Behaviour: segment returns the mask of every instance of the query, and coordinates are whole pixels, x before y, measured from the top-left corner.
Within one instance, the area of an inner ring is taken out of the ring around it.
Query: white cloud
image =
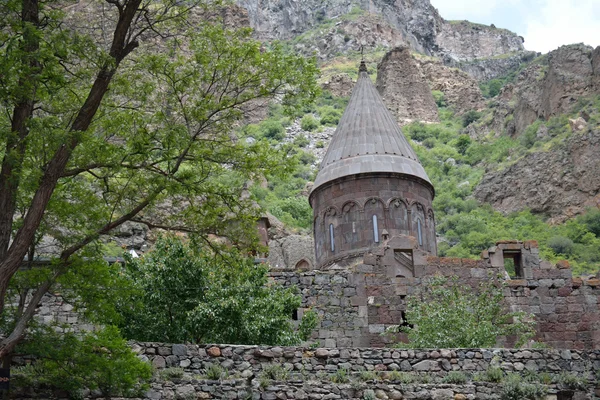
[[[538,15],[529,16],[524,34],[526,48],[544,53],[553,50],[562,45],[566,44],[583,42],[589,45],[596,46],[600,45],[600,4],[595,0],[545,0],[544,4],[540,9]]]

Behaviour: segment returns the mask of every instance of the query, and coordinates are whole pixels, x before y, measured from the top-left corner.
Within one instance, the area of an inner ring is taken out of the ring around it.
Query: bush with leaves
[[[446,104],[445,95],[443,92],[437,90],[433,90],[431,93],[438,107],[444,107],[448,104]]]
[[[302,118],[301,123],[301,128],[306,131],[312,131],[316,129],[319,125],[318,121],[314,118],[314,116],[310,114],[307,114]]]
[[[572,240],[566,237],[560,236],[554,236],[548,240],[548,247],[553,250],[557,254],[568,255],[572,253],[574,244]]]
[[[85,389],[98,390],[106,397],[116,396],[123,397],[140,397],[148,387],[152,374],[151,365],[142,361],[134,354],[115,326],[107,326],[100,330],[79,335],[72,333],[59,333],[49,326],[37,326],[26,342],[19,346],[18,351],[35,357],[36,361],[30,366],[15,369],[15,387],[46,389],[61,389],[76,397]]]
[[[597,209],[591,209],[585,214],[578,219],[586,226],[588,231],[592,233],[597,237],[600,238],[600,209],[596,208]]]
[[[299,332],[294,329],[291,318],[292,312],[300,306],[300,298],[294,289],[286,289],[268,281],[266,265],[254,265],[254,260],[242,256],[232,249],[225,252],[214,252],[195,244],[194,240],[188,244],[174,237],[167,236],[159,239],[151,252],[138,259],[128,258],[124,272],[134,283],[136,289],[129,303],[122,306],[123,323],[122,330],[127,337],[138,340],[177,343],[193,342],[198,343],[258,344],[271,345],[292,345],[306,339],[305,333],[310,333],[317,323],[312,318],[304,320]]]
[[[408,334],[409,343],[399,345],[414,348],[482,348],[495,346],[500,336],[515,335],[519,338],[517,344],[521,344],[534,335],[534,323],[530,321],[531,316],[522,313],[508,312],[503,305],[502,283],[495,279],[490,279],[475,289],[469,286],[460,284],[456,278],[433,277],[414,294],[407,298],[406,320],[404,325],[398,329]]]
[[[472,123],[480,119],[481,117],[481,113],[477,111],[473,110],[471,110],[463,114],[463,126],[466,127]]]
[[[536,382],[529,382],[525,380],[519,375],[514,373],[508,375],[503,382],[500,395],[501,400],[537,400],[545,398],[547,391],[546,386]]]

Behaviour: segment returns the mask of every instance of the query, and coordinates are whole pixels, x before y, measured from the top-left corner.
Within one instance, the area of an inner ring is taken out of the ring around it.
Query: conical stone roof
[[[313,192],[321,186],[340,178],[352,175],[381,172],[388,173],[396,173],[419,178],[433,187],[425,171],[394,118],[389,111],[367,73],[366,65],[362,62],[359,71],[359,77],[353,91],[348,105],[339,123],[322,163],[313,187]]]

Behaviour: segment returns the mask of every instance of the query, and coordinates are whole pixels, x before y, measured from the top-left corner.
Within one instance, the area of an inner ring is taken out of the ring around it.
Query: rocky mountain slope
[[[417,52],[438,57],[446,64],[461,68],[463,64],[468,65],[465,70],[477,78],[488,79],[504,74],[519,63],[529,53],[524,51],[523,38],[508,30],[462,21],[445,21],[428,0],[325,0],[237,0],[237,4],[247,10],[250,23],[259,38],[266,40],[297,40],[303,36],[311,40],[295,44],[297,50],[310,54],[315,51],[320,59],[330,59],[337,54],[351,50],[358,51],[362,45],[372,49],[381,45],[388,50],[402,43]],[[349,14],[364,16],[351,22],[343,17]]]
[[[553,223],[560,223],[585,211],[586,207],[600,207],[600,130],[574,134],[563,143],[549,151],[541,151],[530,154],[504,170],[486,174],[473,194],[480,201],[492,204],[496,209],[506,213],[514,212],[529,208],[533,212],[553,216]]]
[[[423,73],[411,55],[407,47],[398,47],[387,53],[379,65],[377,77],[377,88],[388,108],[397,118],[400,124],[405,124],[414,120],[428,122],[439,122],[437,107],[429,86]]]
[[[257,37],[267,42],[277,39],[294,52],[308,55],[315,54],[325,71],[322,87],[335,96],[350,96],[362,47],[369,62],[369,69],[385,102],[401,124],[409,124],[404,132],[410,137],[415,131],[413,122],[433,123],[432,133],[415,135],[416,145],[434,153],[435,162],[448,168],[471,168],[480,172],[456,182],[461,192],[506,213],[526,209],[551,217],[553,222],[559,223],[585,211],[587,206],[599,206],[600,186],[600,148],[599,117],[588,109],[577,107],[581,99],[600,95],[600,50],[581,45],[564,46],[544,56],[524,50],[523,38],[504,29],[462,21],[446,21],[427,0],[236,0],[237,6],[224,8],[221,16],[229,26],[252,26]],[[309,144],[298,147],[313,170],[325,152],[335,125],[325,121],[323,113],[343,112],[337,104],[303,111],[316,120],[317,126],[307,130],[301,128],[302,115],[281,125],[287,136],[283,141],[291,145],[307,140]],[[310,238],[289,230],[271,235],[271,264],[291,268],[304,259],[303,254],[312,254]],[[471,144],[484,146],[508,138],[510,145],[525,147],[517,150],[510,148],[498,163],[490,163],[485,156],[466,167],[461,157],[467,158],[467,146],[456,151],[459,136],[465,146]],[[149,234],[143,230],[130,229],[119,233],[116,242],[129,248],[141,248]],[[495,78],[504,86],[485,99],[479,86]],[[272,117],[266,104],[249,122],[256,123]],[[305,188],[290,196],[306,196]],[[310,172],[305,172],[302,179],[310,180]],[[455,212],[442,201],[439,205]],[[473,121],[462,119],[469,114]],[[435,147],[445,140],[442,148]],[[569,126],[568,117],[574,120]]]
[[[561,47],[536,60],[518,74],[514,82],[506,85],[495,99],[493,104],[494,112],[493,120],[486,126],[482,126],[481,134],[486,134],[492,131],[496,134],[502,134],[505,130],[508,135],[517,136],[524,132],[526,127],[538,119],[547,120],[556,115],[569,112],[581,97],[590,96],[600,93],[600,47],[594,48],[580,44],[575,44]]]

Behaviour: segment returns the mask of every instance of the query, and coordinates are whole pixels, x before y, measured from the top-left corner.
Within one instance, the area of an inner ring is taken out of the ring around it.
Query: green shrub
[[[310,142],[308,138],[304,135],[300,134],[301,135],[296,136],[293,141],[294,145],[299,146],[297,147],[303,148],[309,145]]]
[[[123,330],[127,337],[141,340],[173,343],[196,342],[243,344],[269,344],[290,345],[302,342],[291,319],[292,311],[299,307],[301,300],[295,289],[269,283],[267,265],[256,265],[253,258],[249,258],[232,249],[217,256],[212,252],[192,241],[185,242],[173,236],[159,237],[152,251],[139,258],[127,258],[123,272],[132,282],[131,299],[119,309],[123,320]],[[202,290],[175,290],[182,285]]]
[[[320,140],[316,142],[316,148],[324,148],[325,146],[325,145],[324,141]]]
[[[369,389],[368,389],[364,391],[363,396],[363,400],[375,400],[376,398],[375,392],[373,390]]]
[[[494,97],[499,94],[499,93],[505,82],[503,80],[499,79],[493,79],[489,81],[481,84],[480,83],[480,88],[484,97],[489,98]]]
[[[320,117],[320,125],[327,125],[334,126],[338,124],[340,119],[342,115],[342,109],[337,109],[331,106],[323,106],[325,107],[318,108],[317,111]]]
[[[443,92],[435,90],[434,90],[431,92],[437,106],[441,108],[442,107],[446,107],[447,103],[446,105],[445,95]]]
[[[547,243],[548,247],[549,247],[557,254],[568,255],[572,253],[573,251],[574,244],[572,240],[566,237],[560,236],[556,236],[549,239]]]
[[[307,114],[302,118],[301,123],[301,128],[306,131],[313,131],[319,126],[318,122],[314,117],[314,116],[310,114]]]
[[[532,147],[536,143],[537,139],[537,133],[542,122],[538,120],[533,123],[527,127],[519,138],[519,141],[522,146],[528,149]]]
[[[38,359],[33,366],[16,370],[15,387],[31,388],[46,387],[63,390],[75,398],[83,389],[98,390],[104,397],[137,397],[148,388],[148,382],[152,376],[151,365],[142,361],[133,353],[127,343],[121,336],[118,329],[113,326],[107,326],[100,330],[79,335],[72,333],[57,333],[53,327],[44,327],[30,333],[30,341],[19,346],[19,352],[34,356]]]
[[[557,383],[558,383],[566,388],[574,390],[582,390],[586,388],[587,384],[587,379],[581,376],[568,372],[561,372],[557,379]]]
[[[159,371],[159,376],[162,380],[167,381],[169,381],[175,379],[181,379],[184,375],[184,369],[180,368],[170,367],[172,368],[167,368]]]
[[[279,120],[268,119],[260,124],[260,128],[264,137],[270,139],[280,141],[285,137],[285,129]]]
[[[433,277],[422,286],[419,291],[407,297],[406,314],[407,325],[397,328],[408,335],[409,343],[397,343],[400,347],[423,348],[465,348],[494,347],[499,336],[516,335],[522,343],[535,334],[534,324],[526,319],[524,313],[509,313],[502,304],[502,286],[491,277],[486,283],[482,283],[477,290],[459,283],[459,280],[439,277]]]
[[[463,124],[463,127],[466,127],[472,123],[480,119],[481,117],[481,113],[475,110],[471,110],[463,114],[462,120]]]
[[[298,329],[298,333],[301,339],[305,341],[310,339],[312,333],[318,324],[320,320],[319,315],[314,310],[309,310],[304,312],[301,323]]]
[[[504,371],[499,367],[494,367],[490,366],[485,372],[483,377],[485,381],[490,382],[498,383],[501,382],[504,377]]]
[[[270,364],[263,367],[263,376],[269,379],[280,381],[284,381],[288,379],[289,375],[289,370],[283,366],[278,364]]]
[[[547,392],[547,388],[539,383],[532,383],[526,382],[517,374],[509,374],[503,382],[500,396],[501,400],[534,400],[543,399]]]
[[[414,123],[404,127],[404,132],[408,134],[412,140],[421,142],[429,138],[434,137],[433,131],[429,125],[419,122]]]
[[[314,154],[304,151],[302,151],[298,154],[298,158],[300,162],[304,165],[311,165],[316,162],[316,157]]]
[[[443,378],[442,382],[444,383],[453,384],[462,384],[467,383],[468,379],[467,375],[462,372],[458,371],[451,371]]]
[[[413,374],[401,371],[391,371],[387,376],[388,379],[392,381],[397,381],[403,384],[407,384],[415,382],[416,378]]]
[[[362,371],[360,375],[361,380],[366,381],[372,381],[377,380],[380,378],[379,377],[375,371]]]
[[[465,155],[469,146],[471,145],[471,140],[469,136],[465,134],[459,136],[455,143],[455,146],[457,150],[461,155]]]
[[[584,224],[590,232],[594,234],[596,237],[600,238],[600,209],[590,209],[587,213],[582,216],[578,218],[580,222]]]
[[[224,368],[219,365],[215,364],[211,364],[205,368],[203,372],[206,379],[213,380],[218,380],[225,379],[227,376],[227,372]]]
[[[339,369],[333,374],[332,374],[330,378],[331,382],[336,383],[348,383],[350,380],[347,369]]]

